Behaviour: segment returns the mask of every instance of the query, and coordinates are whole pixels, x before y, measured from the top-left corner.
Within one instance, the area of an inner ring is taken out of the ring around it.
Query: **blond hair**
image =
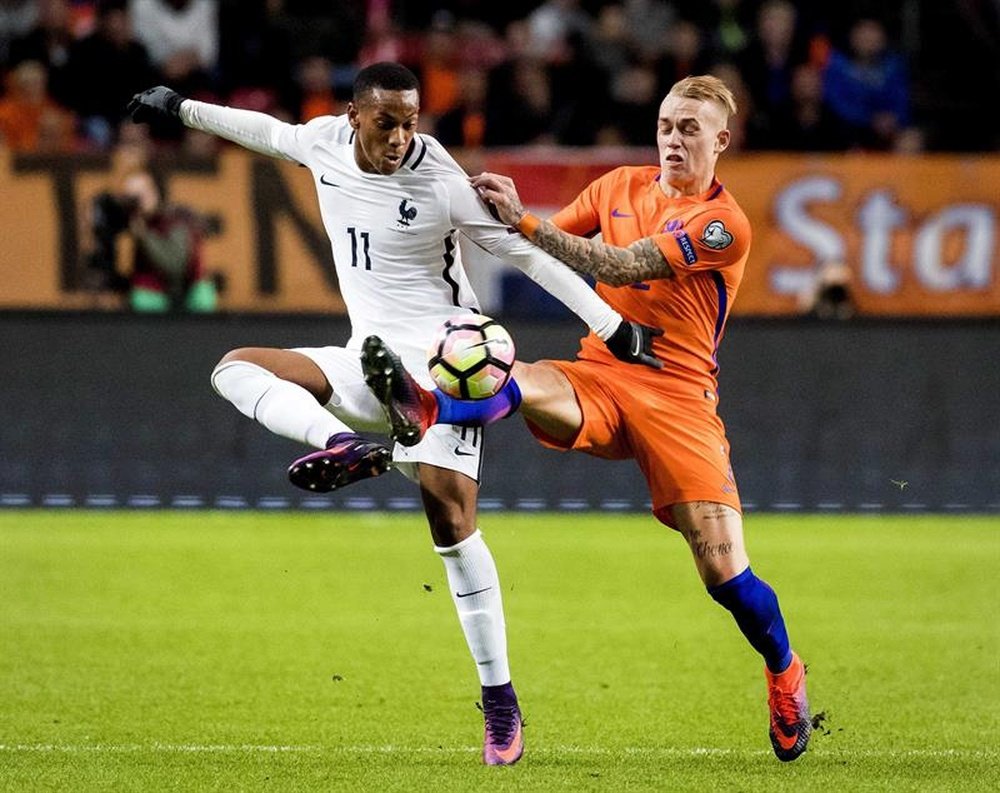
[[[736,102],[732,92],[723,81],[712,75],[699,75],[684,78],[673,85],[668,94],[681,97],[716,102],[726,111],[727,117],[735,115],[738,110]]]

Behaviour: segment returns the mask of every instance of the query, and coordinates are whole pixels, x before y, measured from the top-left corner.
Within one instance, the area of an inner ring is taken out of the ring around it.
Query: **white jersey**
[[[459,228],[493,253],[510,237],[482,206],[458,165],[432,137],[416,135],[399,169],[390,176],[366,173],[357,166],[354,156],[354,132],[345,116],[319,118],[304,125],[285,128],[278,140],[283,152],[312,170],[324,225],[331,244],[340,287],[352,324],[351,348],[359,348],[365,336],[379,334],[392,346],[417,346],[425,350],[440,323],[457,313],[478,311],[478,302],[462,265],[458,239]]]
[[[180,115],[187,125],[220,135],[256,151],[296,161],[310,169],[314,180],[324,225],[331,243],[340,289],[351,319],[352,335],[347,347],[358,350],[366,336],[377,333],[391,345],[413,372],[425,368],[425,352],[438,326],[451,315],[478,311],[477,301],[462,264],[458,237],[460,233],[490,253],[519,267],[583,318],[600,337],[609,338],[622,318],[606,304],[577,275],[494,217],[467,181],[467,175],[437,140],[428,135],[416,134],[398,170],[390,175],[366,173],[359,168],[354,157],[354,132],[346,116],[323,116],[301,125],[286,124],[263,114],[185,100]]]

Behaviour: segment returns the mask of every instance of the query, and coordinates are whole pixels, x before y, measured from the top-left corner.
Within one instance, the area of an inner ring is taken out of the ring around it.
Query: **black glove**
[[[181,104],[187,98],[164,86],[158,86],[134,95],[126,108],[134,123],[143,123],[170,118],[178,118]]]
[[[663,335],[663,329],[646,326],[636,322],[623,320],[615,332],[605,343],[608,348],[615,357],[626,362],[644,365],[659,369],[663,368],[663,362],[654,356],[652,349],[653,338]]]

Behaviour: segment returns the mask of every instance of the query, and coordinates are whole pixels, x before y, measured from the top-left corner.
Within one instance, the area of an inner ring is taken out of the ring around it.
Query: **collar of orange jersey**
[[[697,195],[693,195],[667,196],[660,188],[659,184],[662,172],[659,172],[654,178],[654,183],[657,189],[663,197],[672,200],[678,200],[682,199],[694,202],[703,202],[713,200],[719,196],[725,188],[714,174],[709,188],[702,193]]]

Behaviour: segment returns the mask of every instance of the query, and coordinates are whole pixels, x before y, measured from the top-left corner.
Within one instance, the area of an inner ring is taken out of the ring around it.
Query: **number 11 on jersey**
[[[354,227],[348,227],[347,230],[351,238],[352,261],[351,266],[358,267],[358,242],[360,237],[365,270],[371,270],[371,261],[369,251],[369,231],[359,231]]]

